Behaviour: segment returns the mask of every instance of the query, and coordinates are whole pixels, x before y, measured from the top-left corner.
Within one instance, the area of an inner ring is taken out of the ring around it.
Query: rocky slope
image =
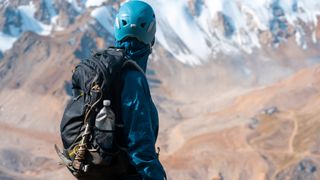
[[[169,135],[170,138],[175,137],[175,140],[168,144],[172,153],[163,159],[171,173],[172,178],[176,177],[180,179],[215,179],[213,178],[227,179],[318,179],[320,174],[318,170],[319,166],[318,141],[319,134],[318,130],[319,96],[319,66],[315,66],[317,67],[305,69],[286,79],[267,87],[254,90],[239,96],[225,106],[220,110],[213,112],[204,113],[198,117],[190,119],[180,123],[174,127]],[[201,106],[199,103],[193,106]]]

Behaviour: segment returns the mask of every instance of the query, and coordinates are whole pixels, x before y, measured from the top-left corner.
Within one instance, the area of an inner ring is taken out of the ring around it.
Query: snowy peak
[[[73,25],[77,23],[75,19],[87,16],[92,12],[92,18],[98,17],[95,19],[100,22],[102,26],[106,28],[106,30],[110,31],[110,26],[112,29],[113,23],[113,18],[115,11],[109,4],[108,1],[102,0],[89,1],[83,0],[80,1],[76,0],[42,0],[38,1],[34,0],[30,1],[6,0],[1,0],[0,13],[3,16],[0,20],[0,38],[1,42],[11,42],[9,43],[1,43],[0,47],[0,51],[4,52],[10,49],[15,41],[21,37],[24,32],[30,31],[42,36],[49,36],[58,31],[66,31]],[[99,17],[102,17],[101,13],[105,13],[107,20]],[[88,24],[80,24],[84,27]],[[112,23],[109,22],[112,18]]]
[[[171,1],[157,1],[148,0],[156,10],[159,24],[158,39],[162,45],[183,62],[194,64],[207,60],[219,53],[241,52],[252,53],[254,50],[266,45],[270,45],[277,46],[282,43],[286,42],[289,37],[295,37],[297,44],[303,48],[307,48],[308,45],[307,40],[310,35],[305,32],[311,32],[312,39],[312,43],[317,43],[316,31],[318,24],[318,16],[320,16],[320,1],[296,0],[262,0],[253,2],[248,0],[222,0],[218,1],[204,0],[191,0],[187,1],[183,0]]]
[[[37,33],[40,35],[48,35],[51,33],[52,27],[53,22],[56,16],[56,13],[53,7],[49,7],[47,3],[40,3],[40,7],[41,11],[37,11],[35,4],[30,0],[29,4],[23,5],[16,7],[9,6],[6,8],[4,13],[5,17],[5,21],[3,27],[3,32],[8,35],[16,37],[20,36],[21,33],[28,31],[32,31]],[[36,17],[40,18],[43,21],[39,21]]]
[[[209,60],[216,58],[218,54],[241,53],[246,53],[250,54],[264,49],[263,47],[270,46],[276,47],[283,43],[287,43],[288,39],[293,38],[298,46],[305,49],[318,43],[319,33],[320,2],[307,0],[261,0],[253,2],[249,0],[182,0],[168,1],[144,0],[152,5],[156,13],[158,22],[157,41],[163,47],[177,59],[182,62],[188,64],[200,64]],[[0,41],[9,43],[0,45],[0,51],[3,52],[11,48],[13,43],[26,31],[31,31],[43,36],[47,36],[51,35],[57,31],[67,31],[70,26],[77,23],[77,19],[87,15],[112,36],[113,32],[113,25],[114,17],[120,2],[104,0],[55,0],[51,1],[47,0],[35,1],[10,1],[2,0],[3,4],[0,8],[0,12],[3,17],[0,22]],[[86,27],[94,21],[88,21],[87,24],[77,25],[79,26]],[[111,42],[114,38],[108,38]]]

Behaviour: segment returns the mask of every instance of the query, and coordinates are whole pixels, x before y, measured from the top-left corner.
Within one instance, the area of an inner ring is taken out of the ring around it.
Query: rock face
[[[274,106],[271,107],[266,109],[265,109],[260,113],[264,114],[271,115],[275,113],[279,112],[278,108]]]
[[[313,180],[319,179],[319,173],[317,173],[319,166],[319,164],[309,159],[304,159],[302,160],[296,164],[292,165],[292,166],[285,170],[284,170],[277,175],[276,179],[292,179],[296,180],[300,179]]]
[[[160,125],[158,144],[161,148],[161,158],[170,179],[304,179],[319,179],[319,126],[318,118],[320,103],[319,45],[320,31],[317,14],[320,9],[318,1],[292,1],[292,4],[282,1],[261,1],[254,3],[250,1],[213,1],[209,0],[171,1],[159,1],[147,0],[153,6],[157,14],[158,26],[157,40],[148,66],[147,75],[153,97],[159,111]],[[0,136],[0,179],[73,179],[65,168],[59,168],[55,162],[59,161],[53,149],[53,144],[60,144],[59,125],[65,104],[70,97],[70,85],[71,71],[80,60],[89,56],[92,49],[100,49],[113,45],[113,20],[120,1],[75,1],[56,0],[52,1],[0,0],[0,109],[0,131],[7,136]]]

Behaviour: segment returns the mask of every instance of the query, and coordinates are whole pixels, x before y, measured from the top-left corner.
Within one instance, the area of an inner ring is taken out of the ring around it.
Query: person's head
[[[118,13],[116,17],[114,28],[115,32],[115,38],[117,42],[123,42],[131,38],[135,38],[139,41],[147,45],[152,46],[155,40],[156,26],[156,20],[154,12],[151,6],[145,2],[136,0],[132,0],[123,4],[120,8]]]

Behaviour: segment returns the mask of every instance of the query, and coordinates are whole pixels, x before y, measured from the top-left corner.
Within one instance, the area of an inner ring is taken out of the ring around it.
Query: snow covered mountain
[[[297,45],[304,49],[311,47],[318,43],[320,36],[319,19],[320,21],[320,2],[311,0],[261,0],[253,2],[248,0],[183,0],[167,1],[145,0],[153,6],[156,12],[158,24],[157,41],[170,53],[181,62],[189,64],[200,64],[216,57],[220,54],[245,53],[250,54],[269,46],[277,47],[282,43],[286,43],[288,39],[294,38]],[[35,1],[27,0],[17,1],[1,0],[0,11],[3,18],[0,19],[0,51],[4,52],[10,49],[23,33],[27,31],[31,31],[43,36],[53,36],[56,32],[63,31],[67,31],[70,26],[74,24],[83,16],[91,16],[91,20],[86,23],[89,24],[95,20],[108,32],[109,42],[112,41],[114,15],[119,6],[119,2],[110,0],[50,0]],[[82,23],[84,30],[87,25]]]

